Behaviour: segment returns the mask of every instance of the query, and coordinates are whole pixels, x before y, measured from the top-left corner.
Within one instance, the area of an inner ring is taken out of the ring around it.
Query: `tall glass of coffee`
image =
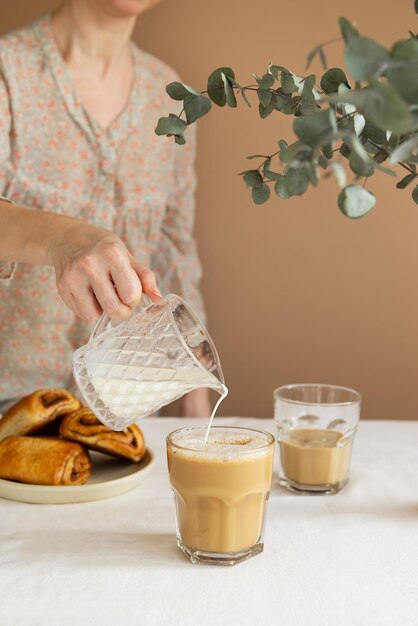
[[[246,428],[230,427],[212,427],[206,442],[206,428],[193,427],[176,430],[167,437],[167,451],[169,478],[173,489],[176,509],[177,545],[193,563],[232,565],[262,552],[266,504],[270,492],[274,450],[274,437],[270,433]]]

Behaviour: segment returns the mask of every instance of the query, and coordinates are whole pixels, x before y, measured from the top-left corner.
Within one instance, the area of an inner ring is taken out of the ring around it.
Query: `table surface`
[[[337,496],[304,496],[291,494],[279,486],[276,471],[268,506],[264,553],[231,568],[190,564],[175,545],[174,507],[166,470],[165,435],[187,421],[173,418],[149,418],[140,422],[149,446],[156,454],[156,466],[145,482],[132,491],[112,499],[89,503],[60,505],[31,505],[0,499],[1,540],[0,561],[0,623],[5,626],[125,625],[156,626],[245,626],[249,625],[318,626],[417,626],[418,616],[418,422],[361,422],[354,447],[350,482]],[[241,418],[219,418],[218,423],[258,427],[275,433],[273,420]],[[205,424],[206,420],[195,419],[193,425]]]

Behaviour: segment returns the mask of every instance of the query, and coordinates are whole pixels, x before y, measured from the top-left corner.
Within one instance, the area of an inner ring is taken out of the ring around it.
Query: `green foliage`
[[[191,124],[201,117],[205,115],[210,111],[211,107],[211,103],[210,99],[205,96],[189,94],[185,97],[184,102],[184,109],[186,116],[187,124]]]
[[[223,67],[215,70],[211,73],[208,79],[207,88],[209,98],[216,104],[221,107],[225,106],[228,102],[229,107],[228,97],[231,102],[231,95],[232,87],[227,78],[235,79],[235,73],[230,67]],[[226,85],[228,85],[228,94],[226,90]],[[233,105],[236,106],[236,99]]]
[[[359,32],[350,21],[343,17],[339,17],[339,22],[340,30],[345,43],[347,44],[354,38],[359,36]]]
[[[159,119],[155,132],[158,135],[165,135],[169,137],[174,136],[176,143],[185,143],[184,132],[187,126],[187,122],[179,118],[173,114],[169,114],[169,117],[164,117]]]
[[[321,44],[316,45],[308,54],[305,69],[308,69],[317,55],[318,57],[323,69],[327,71],[327,61],[326,56],[324,50],[324,46]]]
[[[349,72],[355,80],[359,81],[368,80],[380,72],[385,62],[389,60],[390,56],[385,48],[371,39],[358,36],[351,39],[348,43],[345,49],[345,61]]]
[[[347,73],[340,67],[328,67],[324,48],[338,40],[317,44],[308,54],[306,68],[315,62],[322,71],[318,78],[313,74],[299,76],[287,67],[270,63],[265,73],[253,74],[255,83],[240,86],[231,67],[219,67],[208,76],[207,91],[200,92],[178,80],[166,86],[167,93],[174,101],[183,104],[180,113],[161,118],[155,130],[158,135],[172,136],[177,144],[184,144],[186,127],[210,112],[213,103],[220,107],[237,108],[237,95],[251,108],[250,95],[256,96],[259,116],[263,119],[277,112],[294,116],[293,128],[296,139],[288,144],[283,138],[278,141],[278,150],[272,154],[256,154],[246,158],[259,160],[254,168],[240,172],[244,182],[249,189],[255,204],[262,204],[270,198],[272,186],[277,197],[283,199],[303,195],[311,185],[315,187],[323,176],[332,175],[341,190],[338,196],[338,208],[349,218],[356,219],[369,213],[376,203],[374,196],[364,185],[377,171],[393,176],[397,175],[392,166],[403,169],[396,187],[401,190],[411,188],[413,202],[418,204],[418,37],[411,32],[409,38],[397,41],[389,50],[371,38],[361,35],[354,24],[342,16],[339,21]],[[364,184],[347,183],[347,176],[356,182],[361,178]],[[418,0],[414,9],[418,14]]]
[[[339,194],[338,199],[338,206],[344,215],[352,219],[356,219],[362,217],[371,211],[375,205],[376,200],[373,194],[360,186],[355,184],[347,185]]]
[[[307,145],[314,147],[320,146],[328,144],[335,138],[337,131],[337,126],[335,112],[331,109],[318,112],[312,115],[299,117],[294,121],[293,128],[296,135]]]
[[[345,84],[349,88],[350,86],[344,71],[339,68],[331,68],[325,72],[321,80],[320,84],[323,91],[328,94],[338,92],[338,89],[341,83]]]
[[[254,187],[252,189],[252,198],[255,204],[261,204],[265,202],[269,199],[270,195],[270,189],[268,185],[264,183],[260,186]]]

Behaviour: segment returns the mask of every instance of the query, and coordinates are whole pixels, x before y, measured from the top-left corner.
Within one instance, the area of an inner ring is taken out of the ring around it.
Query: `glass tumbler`
[[[274,391],[275,416],[280,456],[279,480],[282,485],[291,491],[304,494],[337,494],[348,481],[349,470],[353,443],[360,416],[361,397],[358,391],[340,386],[317,384],[294,384],[280,387]]]
[[[263,552],[263,541],[266,503],[270,494],[275,437],[267,432],[245,428],[219,426],[211,428],[207,442],[205,442],[206,428],[185,428],[172,432],[167,438],[167,453],[169,476],[174,495],[176,511],[177,544],[191,562],[221,565],[232,565]]]

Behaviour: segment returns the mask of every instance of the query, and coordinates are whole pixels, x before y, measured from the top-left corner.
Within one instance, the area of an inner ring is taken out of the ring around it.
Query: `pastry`
[[[22,436],[10,436],[0,442],[0,478],[19,482],[43,485],[82,485],[87,481],[91,473],[91,463],[88,451],[80,444],[55,438]]]
[[[16,435],[24,435],[36,433],[55,420],[80,407],[80,402],[69,392],[64,389],[41,389],[25,397],[8,409],[0,420],[0,441],[9,436]]]
[[[63,418],[58,431],[63,438],[72,440],[83,444],[90,448],[113,456],[125,458],[136,462],[142,459],[146,451],[144,439],[142,432],[139,427],[133,424],[122,431],[113,431],[101,423],[89,408],[82,407]]]

